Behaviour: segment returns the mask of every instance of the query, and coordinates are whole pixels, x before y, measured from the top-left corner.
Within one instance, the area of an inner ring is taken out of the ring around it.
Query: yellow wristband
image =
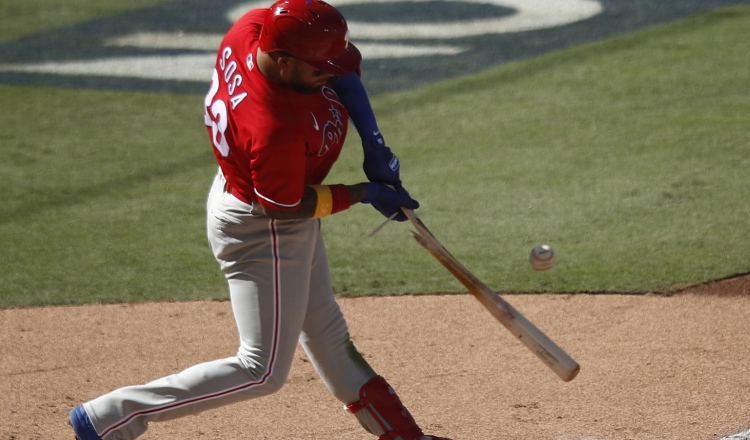
[[[310,185],[316,191],[317,195],[317,203],[315,211],[312,218],[319,218],[327,216],[332,214],[333,203],[333,199],[331,190],[328,186],[324,185]]]

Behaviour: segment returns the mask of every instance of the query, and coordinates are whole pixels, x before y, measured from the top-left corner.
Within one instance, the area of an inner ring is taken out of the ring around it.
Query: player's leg
[[[246,215],[246,207],[236,206],[239,201],[229,195],[217,194],[214,188],[209,199],[209,238],[213,249],[228,279],[233,309],[240,336],[240,347],[236,356],[196,365],[181,372],[144,385],[123,388],[86,403],[84,407],[98,435],[108,439],[134,439],[146,431],[148,422],[167,420],[252,398],[260,397],[274,392],[282,387],[290,368],[306,310],[312,250],[304,237],[317,226],[315,221],[281,222]]]
[[[332,394],[342,402],[347,403],[357,400],[361,386],[377,375],[373,369],[357,350],[350,338],[347,324],[338,304],[335,300],[332,289],[327,256],[322,234],[318,233],[315,242],[315,247],[310,283],[310,292],[305,320],[299,340],[316,370]]]
[[[409,412],[404,406],[398,396],[385,379],[377,375],[369,364],[357,350],[350,338],[346,321],[334,297],[330,280],[328,261],[322,235],[316,241],[307,314],[300,339],[302,345],[316,370],[334,396],[341,401],[367,431],[383,439],[402,440],[439,439],[435,437],[425,436]]]

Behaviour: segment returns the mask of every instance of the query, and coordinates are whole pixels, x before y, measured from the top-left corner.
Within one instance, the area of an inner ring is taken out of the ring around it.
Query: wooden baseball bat
[[[562,349],[497,293],[477,278],[455,259],[435,237],[413,211],[408,209],[402,209],[418,232],[411,232],[415,239],[463,284],[476,299],[507,329],[564,381],[568,382],[574,379],[580,370],[580,365]]]

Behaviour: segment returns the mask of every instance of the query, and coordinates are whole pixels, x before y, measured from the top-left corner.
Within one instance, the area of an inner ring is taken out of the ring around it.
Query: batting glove
[[[367,185],[367,191],[362,203],[372,204],[372,206],[386,217],[390,218],[394,214],[393,220],[401,222],[409,220],[400,208],[416,209],[420,206],[416,200],[412,199],[400,183],[395,185],[395,189],[381,183],[375,182],[369,182]]]
[[[400,184],[400,163],[396,155],[386,145],[383,137],[379,133],[363,140],[364,162],[363,169],[369,181],[374,182],[379,182],[395,186]]]

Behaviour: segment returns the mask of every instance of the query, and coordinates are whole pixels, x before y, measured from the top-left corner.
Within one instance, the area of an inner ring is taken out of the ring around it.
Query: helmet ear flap
[[[270,7],[266,16],[260,38],[260,49],[266,53],[281,51],[300,59],[325,72],[336,75],[344,75],[357,69],[361,61],[361,54],[355,46],[348,42],[348,26],[342,14],[332,6],[320,0],[280,0]]]

